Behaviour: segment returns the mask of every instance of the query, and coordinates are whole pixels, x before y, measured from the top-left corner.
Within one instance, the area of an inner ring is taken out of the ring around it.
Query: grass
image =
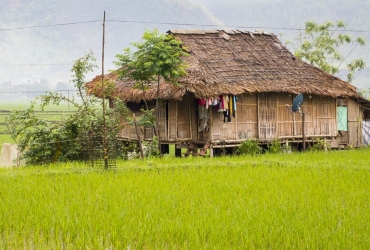
[[[367,249],[370,245],[370,212],[370,184],[369,149],[296,154],[268,154],[255,157],[231,157],[178,159],[170,157],[140,161],[119,162],[116,171],[105,171],[88,167],[81,163],[72,163],[34,167],[0,170],[0,248],[8,249],[29,248],[45,249],[76,248],[101,249],[236,249]]]

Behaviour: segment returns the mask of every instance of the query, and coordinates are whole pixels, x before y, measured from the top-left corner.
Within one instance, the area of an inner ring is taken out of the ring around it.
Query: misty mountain
[[[105,64],[106,72],[113,67],[114,56],[119,53],[132,42],[139,41],[145,29],[158,28],[162,33],[170,29],[229,29],[238,28],[252,30],[259,28],[279,35],[282,41],[291,40],[298,36],[300,31],[283,28],[303,28],[306,21],[311,19],[319,22],[341,20],[346,21],[347,29],[358,30],[368,30],[366,24],[370,23],[370,3],[362,0],[347,1],[269,0],[232,0],[228,1],[214,0],[138,0],[134,1],[122,0],[81,0],[77,1],[39,0],[28,1],[14,0],[0,0],[0,46],[1,50],[0,63],[0,82],[11,80],[19,82],[23,79],[38,76],[50,83],[63,82],[68,82],[73,61],[82,56],[88,51],[92,50],[100,65],[102,50],[102,26],[103,12],[106,11]],[[370,69],[355,77],[354,85],[363,87],[370,84]],[[370,43],[365,48],[357,48],[350,56],[363,56],[370,67]],[[370,42],[370,32],[351,32],[355,36],[363,36]],[[99,74],[102,70],[96,69],[89,77]]]
[[[162,33],[170,29],[185,28],[190,28],[190,25],[160,25],[155,23],[176,23],[217,24],[218,22],[204,7],[200,7],[187,0],[183,1],[153,0],[149,1],[139,0],[133,1],[123,0],[119,1],[107,0],[103,1],[97,0],[63,1],[47,0],[22,1],[18,0],[1,0],[0,19],[0,45],[1,49],[0,66],[0,82],[9,78],[17,80],[35,75],[48,79],[52,82],[61,79],[68,82],[71,74],[70,69],[74,60],[84,55],[87,51],[92,50],[98,60],[101,60],[102,48],[102,26],[103,12],[106,11],[106,28],[105,53],[106,69],[112,69],[115,54],[122,53],[122,49],[129,46],[129,42],[139,41],[145,29],[152,29],[157,27]],[[94,74],[99,74],[98,70]]]

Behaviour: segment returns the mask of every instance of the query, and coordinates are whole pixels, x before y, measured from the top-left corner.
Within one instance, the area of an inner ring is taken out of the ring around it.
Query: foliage
[[[249,139],[241,143],[236,152],[239,154],[248,154],[253,156],[256,155],[261,154],[263,150],[262,147],[259,146],[259,141],[256,139]]]
[[[271,141],[270,141],[267,146],[267,152],[277,154],[275,153],[279,153],[283,152],[283,148],[279,139],[275,139]]]
[[[122,148],[122,157],[124,160],[128,160],[135,159],[139,157],[139,153],[138,155],[140,149],[139,148],[137,142],[133,141],[128,141]]]
[[[135,160],[127,162],[118,161],[117,168],[114,172],[104,172],[76,162],[51,165],[47,168],[35,166],[30,168],[0,169],[0,249],[178,249],[367,249],[370,244],[368,221],[370,221],[370,191],[370,149],[356,150],[292,154],[288,157],[282,154],[266,154],[255,157],[249,156],[202,158],[166,158],[143,161]]]
[[[316,138],[313,142],[313,144],[308,147],[308,150],[311,151],[319,151],[330,150],[331,147],[330,147],[329,143],[325,141],[326,140],[320,138]]]
[[[306,22],[305,29],[305,35],[299,38],[300,42],[300,46],[298,50],[295,51],[295,56],[308,62],[320,68],[326,72],[334,75],[338,73],[341,69],[342,64],[345,64],[345,68],[348,72],[347,79],[351,83],[355,71],[358,70],[364,69],[366,65],[364,59],[361,58],[346,62],[348,57],[357,46],[364,46],[365,42],[364,38],[358,37],[355,39],[351,38],[350,35],[340,33],[336,36],[340,29],[345,29],[345,23],[342,21],[337,21],[335,24],[330,21],[320,24],[319,24],[311,20]],[[354,46],[347,56],[343,56],[339,49],[347,44],[354,44]]]
[[[41,96],[31,103],[27,109],[23,110],[15,110],[6,118],[9,131],[13,140],[19,145],[21,156],[27,164],[47,164],[58,161],[71,161],[84,159],[89,145],[89,139],[93,137],[97,138],[102,137],[103,125],[103,119],[100,104],[100,100],[92,96],[87,95],[85,88],[83,86],[85,75],[92,70],[96,66],[90,61],[95,61],[91,52],[85,56],[75,61],[72,70],[74,79],[72,79],[79,91],[78,94],[83,103],[76,101],[73,97],[69,98],[57,93],[50,92],[45,95]],[[60,121],[47,121],[38,116],[36,110],[36,104],[39,100],[41,109],[44,110],[49,104],[58,105],[63,102],[67,102],[75,108],[75,112],[62,118]],[[118,110],[108,109],[106,115],[108,136],[109,140],[114,142],[119,129],[118,116],[113,114]],[[116,106],[123,107],[119,100],[116,100]],[[126,112],[121,107],[120,112]]]
[[[114,63],[120,67],[119,72],[121,77],[127,77],[136,81],[136,82],[141,89],[145,90],[148,85],[157,81],[158,76],[162,77],[167,81],[174,83],[182,76],[186,74],[186,68],[187,66],[182,58],[188,55],[182,48],[182,42],[175,39],[172,35],[166,34],[159,34],[158,30],[154,29],[153,31],[145,31],[142,42],[138,42],[130,43],[137,49],[133,53],[130,48],[125,48],[123,54],[117,54],[116,57],[119,60]]]
[[[142,115],[136,117],[136,123],[138,127],[142,126],[145,127],[151,127],[155,125],[155,119],[154,110],[147,110],[141,109]],[[134,123],[134,119],[131,117],[127,117],[127,119],[132,126]]]
[[[160,81],[162,77],[167,82],[177,84],[178,79],[186,74],[186,69],[188,66],[183,60],[184,57],[189,55],[182,46],[182,42],[175,39],[172,35],[166,34],[159,34],[158,30],[154,29],[153,31],[145,31],[141,42],[131,43],[136,49],[135,53],[128,48],[124,49],[124,53],[115,55],[118,60],[115,62],[116,66],[120,67],[118,71],[121,78],[128,78],[134,80],[137,88],[145,92],[151,84],[157,82],[156,107],[156,117],[158,114]],[[158,125],[158,121],[156,119],[156,134],[158,137],[158,147],[160,147],[160,138]]]
[[[144,156],[149,158],[151,157],[155,157],[160,156],[160,153],[158,147],[158,140],[156,136],[155,135],[151,141],[144,141],[143,144],[143,151]]]

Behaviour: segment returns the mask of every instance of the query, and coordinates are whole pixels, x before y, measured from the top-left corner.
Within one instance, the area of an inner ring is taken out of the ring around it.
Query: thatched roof
[[[181,99],[186,92],[192,92],[197,97],[204,97],[217,96],[221,94],[231,94],[238,95],[243,93],[272,92],[304,93],[335,97],[346,97],[359,98],[355,87],[348,83],[296,58],[278,39],[274,34],[262,32],[252,32],[236,30],[171,30],[167,32],[181,40],[188,49],[190,56],[185,59],[190,66],[187,70],[188,74],[179,80],[179,85],[175,85],[162,81],[160,89],[160,99]],[[117,73],[110,73],[104,77],[115,82],[115,94],[125,101],[135,101],[155,99],[156,95],[156,84],[144,93],[140,90],[132,88],[133,82],[127,79],[117,79]],[[89,92],[100,96],[101,76],[98,76],[86,84]]]

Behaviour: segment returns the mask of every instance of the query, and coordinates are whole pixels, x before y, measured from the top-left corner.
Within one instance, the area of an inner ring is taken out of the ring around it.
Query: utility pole
[[[103,25],[103,31],[102,50],[102,86],[103,98],[102,102],[103,110],[103,128],[104,132],[103,139],[103,148],[104,164],[104,168],[107,169],[108,169],[109,166],[108,161],[108,156],[107,137],[106,118],[106,112],[105,93],[104,74],[104,62],[105,34],[105,12],[104,10]]]

